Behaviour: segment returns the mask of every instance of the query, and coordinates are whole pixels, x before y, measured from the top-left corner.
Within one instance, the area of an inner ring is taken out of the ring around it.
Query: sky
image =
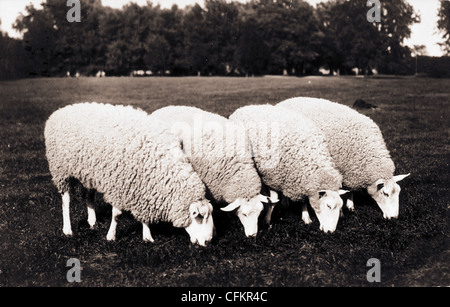
[[[426,45],[427,55],[434,56],[441,56],[443,53],[438,43],[443,41],[436,26],[438,18],[437,13],[439,6],[439,0],[405,0],[414,7],[415,11],[421,15],[421,23],[415,24],[411,27],[412,33],[411,38],[405,40],[405,44],[411,47],[414,45]],[[12,25],[19,14],[24,12],[25,6],[31,3],[36,7],[40,7],[40,3],[44,0],[0,0],[0,19],[1,21],[0,30],[8,33],[12,37],[20,38],[20,33],[17,33],[12,27]],[[151,2],[155,4],[159,4],[164,8],[170,8],[173,4],[177,4],[181,9],[188,5],[192,5],[196,3],[203,5],[203,0],[152,0]],[[131,0],[102,0],[103,5],[116,8],[120,8]],[[327,0],[307,0],[310,4],[314,5]],[[132,0],[140,5],[145,5],[148,0]],[[242,2],[246,2],[246,0],[236,0]]]

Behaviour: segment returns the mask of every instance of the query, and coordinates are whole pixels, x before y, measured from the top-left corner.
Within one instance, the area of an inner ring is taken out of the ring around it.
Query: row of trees
[[[448,56],[450,56],[450,1],[446,0],[440,0],[440,6],[438,14],[439,19],[438,20],[438,29],[441,31],[444,42],[442,46]]]
[[[383,73],[404,73],[404,64],[410,61],[411,51],[401,43],[410,35],[410,25],[420,20],[406,0],[381,1],[381,22],[368,22],[366,1],[356,0],[334,0],[320,4],[315,8],[301,0],[252,0],[247,3],[229,2],[222,0],[205,0],[204,8],[196,5],[181,9],[174,5],[171,9],[164,9],[149,2],[143,7],[131,3],[118,10],[102,6],[101,0],[81,0],[81,22],[68,23],[66,1],[56,0],[46,0],[41,9],[28,5],[26,15],[18,17],[15,28],[23,33],[23,40],[18,41],[2,36],[3,40],[8,39],[15,47],[6,48],[0,43],[0,59],[3,52],[23,59],[9,65],[20,72],[39,76],[64,75],[67,71],[94,74],[101,69],[109,75],[126,75],[135,70],[149,70],[161,74],[189,75],[260,74],[281,74],[286,72],[297,75],[316,73],[320,67],[347,74],[355,67],[368,74],[374,68]],[[14,76],[20,73],[9,73]]]

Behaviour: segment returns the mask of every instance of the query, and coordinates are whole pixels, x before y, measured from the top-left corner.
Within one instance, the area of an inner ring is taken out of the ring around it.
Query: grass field
[[[0,82],[0,286],[70,286],[66,279],[66,261],[73,257],[82,261],[81,286],[399,286],[417,286],[450,285],[449,215],[450,83],[448,79],[323,77],[289,78],[265,77],[260,78],[125,78],[36,79]],[[381,211],[364,195],[355,195],[356,213],[345,211],[334,234],[325,234],[319,231],[317,219],[312,214],[313,224],[306,226],[301,220],[300,206],[294,205],[276,214],[273,229],[260,231],[256,239],[246,239],[236,216],[215,211],[215,217],[217,236],[207,248],[192,246],[185,231],[162,223],[151,227],[156,244],[141,243],[141,225],[129,215],[120,216],[116,242],[107,242],[105,238],[109,226],[111,209],[100,199],[96,199],[99,225],[96,230],[90,230],[86,221],[87,213],[78,188],[71,209],[74,237],[67,238],[62,235],[61,198],[51,181],[45,154],[43,132],[45,121],[52,112],[65,105],[85,101],[135,105],[149,112],[167,105],[192,105],[227,116],[240,106],[248,104],[275,103],[294,96],[310,96],[326,98],[349,105],[359,98],[379,106],[378,110],[365,113],[379,124],[399,174],[411,172],[411,176],[401,182],[400,215],[398,220],[383,220]],[[381,284],[370,284],[366,279],[368,258],[379,258],[381,265]]]

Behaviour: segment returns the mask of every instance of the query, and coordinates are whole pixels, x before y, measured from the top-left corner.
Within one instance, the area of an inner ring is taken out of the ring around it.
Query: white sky
[[[427,54],[433,56],[438,56],[442,55],[442,51],[440,47],[437,43],[442,41],[441,35],[439,34],[436,26],[438,17],[437,13],[439,6],[439,0],[405,0],[414,7],[415,11],[421,15],[421,23],[413,25],[411,29],[412,33],[411,38],[405,41],[406,45],[410,46],[417,45],[425,45],[427,49]],[[24,12],[25,6],[31,3],[36,7],[40,7],[40,3],[44,0],[0,0],[0,19],[1,21],[0,30],[5,31],[12,37],[20,37],[20,34],[16,32],[12,29],[12,25],[20,12]],[[177,4],[181,9],[188,5],[192,5],[196,3],[203,5],[204,0],[153,0],[152,3],[159,4],[164,8],[170,8],[173,4]],[[104,5],[116,8],[120,8],[125,4],[132,1],[128,0],[102,0]],[[311,4],[316,4],[327,0],[307,0]],[[141,5],[146,4],[147,0],[132,0]],[[246,2],[246,0],[237,0],[241,2]],[[389,0],[380,0],[384,2]]]

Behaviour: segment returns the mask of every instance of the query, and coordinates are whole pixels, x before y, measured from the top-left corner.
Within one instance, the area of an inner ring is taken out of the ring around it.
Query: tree
[[[300,75],[315,73],[322,64],[332,71],[350,72],[354,67],[367,74],[375,68],[384,73],[401,73],[411,57],[411,50],[403,44],[403,40],[410,35],[410,25],[418,20],[411,6],[404,0],[382,1],[381,22],[367,20],[367,1],[355,0],[332,0],[322,3],[315,9],[304,0],[251,0],[246,3],[224,0],[206,0],[203,8],[197,4],[181,10],[176,5],[169,9],[162,9],[149,1],[143,7],[131,2],[120,9],[103,7],[101,0],[81,0],[81,22],[68,22],[66,1],[56,0],[45,0],[40,8],[28,6],[25,14],[18,17],[14,27],[23,33],[24,38],[20,45],[25,51],[27,59],[22,62],[31,64],[33,74],[40,76],[65,75],[67,71],[93,75],[99,70],[105,70],[108,75],[127,75],[134,70],[150,70],[162,74],[168,71],[179,75],[192,74],[226,74],[238,70],[244,74],[285,73]],[[444,30],[448,14],[441,8],[440,28]],[[17,46],[17,41],[2,37],[4,45]],[[12,62],[11,57],[3,57],[10,67]],[[445,0],[441,5],[448,8]],[[448,41],[450,35],[444,34]]]
[[[248,5],[252,6],[254,12],[254,18],[258,26],[258,32],[264,41],[270,49],[271,59],[269,66],[269,72],[279,74],[285,71],[296,74],[303,74],[309,70],[318,56],[317,50],[320,43],[318,27],[318,21],[315,16],[313,7],[306,2],[301,0],[254,0]]]
[[[115,75],[129,75],[132,64],[131,66],[131,54],[129,50],[129,44],[125,41],[120,39],[110,43],[107,47],[107,52],[106,66],[105,66],[108,73],[111,73]]]
[[[377,62],[378,67],[380,72],[394,74],[404,74],[409,72],[407,63],[411,60],[411,50],[403,44],[404,39],[409,38],[411,33],[411,25],[414,23],[420,22],[420,16],[416,14],[412,6],[405,0],[394,0],[390,1],[382,1],[382,9],[383,13],[381,17],[381,28],[379,25],[378,27],[382,42],[381,48],[382,52]]]
[[[0,32],[0,80],[9,79],[14,79],[28,76],[29,64],[26,58],[26,55],[23,49],[22,44],[20,40],[9,37],[7,33]]]
[[[100,17],[103,13],[103,8],[100,0],[84,0],[81,4],[81,22],[68,22],[65,15],[68,9],[66,5],[66,1],[54,0],[47,0],[48,5],[54,16],[57,30],[57,40],[56,49],[54,50],[55,56],[58,60],[57,71],[63,75],[67,70],[72,72],[79,71],[89,75],[94,75],[99,70],[103,70],[105,65],[105,55],[106,47],[100,37]]]
[[[208,60],[208,71],[217,74],[225,74],[227,65],[229,66],[233,60],[234,51],[236,47],[238,36],[238,17],[239,13],[236,4],[232,2],[228,3],[224,0],[205,0],[204,22],[202,31],[205,36],[206,40],[207,51],[209,55]]]
[[[124,54],[128,58],[121,61],[122,65],[120,68],[121,74],[128,74],[134,70],[142,70],[146,68],[147,39],[153,30],[152,25],[150,21],[154,21],[157,15],[157,9],[155,9],[149,1],[146,6],[142,7],[133,2],[123,7],[119,21],[120,26],[116,35],[117,39],[121,42],[120,47],[121,53],[114,53],[113,58],[119,54]],[[108,61],[111,55],[108,51],[107,55]],[[114,38],[110,44],[114,44]],[[112,65],[112,61],[108,62]]]
[[[160,30],[158,35],[161,37],[160,42],[161,40],[160,50],[163,50],[166,58],[166,60],[163,71],[169,70],[173,74],[177,75],[186,73],[183,67],[182,62],[184,47],[183,43],[185,35],[185,32],[182,27],[182,23],[184,12],[174,5],[169,9],[160,10],[159,18]]]
[[[415,58],[415,75],[419,74],[418,73],[418,57],[426,54],[426,46],[424,45],[414,45],[413,47],[412,54]]]
[[[81,22],[70,23],[67,19],[67,10],[66,1],[52,0],[47,0],[42,3],[43,9],[37,9],[32,5],[26,7],[26,15],[20,15],[17,19],[14,27],[18,30],[23,33],[24,48],[33,64],[35,74],[47,76],[52,75],[65,75],[66,71],[74,71],[84,67],[104,66],[104,52],[106,48],[98,42],[99,32],[99,17],[102,12],[101,0],[86,0],[82,1]]]
[[[146,53],[144,58],[147,68],[151,69],[151,70],[160,74],[165,74],[166,70],[168,70],[169,66],[171,47],[170,45],[164,37],[164,36],[157,34],[153,34],[148,37],[146,43]]]
[[[53,56],[53,50],[55,49],[57,39],[56,30],[52,13],[47,9],[40,10],[35,8],[32,4],[25,7],[26,15],[21,14],[15,21],[14,28],[23,33],[23,39],[24,49],[31,64],[32,68],[30,75],[49,76],[54,72],[53,69],[57,61]]]
[[[345,54],[344,49],[340,45],[341,43],[337,37],[338,31],[335,25],[336,21],[334,17],[333,9],[336,3],[332,1],[327,2],[322,2],[317,5],[316,12],[317,18],[319,21],[319,31],[318,36],[320,37],[321,43],[319,49],[319,55],[318,59],[319,65],[323,65],[330,70],[330,75],[332,75],[334,71],[340,71],[344,65]]]
[[[256,22],[252,17],[243,23],[240,33],[240,37],[234,54],[233,64],[246,75],[251,75],[255,74],[259,75],[264,73],[270,60],[270,50],[258,33],[256,25]]]
[[[356,67],[365,74],[370,73],[373,68],[377,68],[381,71],[391,73],[398,73],[405,66],[411,51],[403,45],[403,40],[409,36],[411,24],[420,20],[414,12],[413,7],[403,0],[381,1],[381,22],[367,21],[367,10],[366,1],[350,0],[336,0],[318,6],[318,14],[321,21],[321,31],[323,35],[323,45],[320,52],[324,63],[332,69],[338,68],[343,72],[348,72],[351,68]]]
[[[442,45],[443,49],[445,50],[446,54],[450,56],[450,1],[446,0],[440,0],[440,6],[438,14],[439,19],[438,22],[438,29],[442,32],[442,36],[445,41]]]
[[[179,64],[184,68],[182,69],[192,74],[202,73],[201,74],[207,73],[207,69],[209,60],[209,54],[207,50],[210,31],[204,27],[204,11],[197,3],[186,11],[182,23],[182,27],[184,30],[184,49],[183,60]]]

